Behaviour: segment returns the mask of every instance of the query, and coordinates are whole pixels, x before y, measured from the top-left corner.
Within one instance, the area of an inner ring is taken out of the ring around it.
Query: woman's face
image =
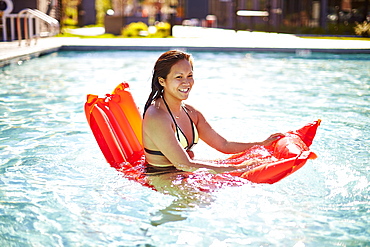
[[[164,88],[164,94],[181,100],[186,100],[188,97],[194,83],[192,66],[190,62],[184,59],[173,65],[166,79],[160,78],[160,83]]]

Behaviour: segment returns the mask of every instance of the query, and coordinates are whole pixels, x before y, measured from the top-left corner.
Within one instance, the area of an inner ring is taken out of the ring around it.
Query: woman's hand
[[[252,168],[257,165],[261,163],[256,159],[249,159],[245,161],[240,164],[234,165],[233,166],[234,169],[237,170],[249,168],[249,169]]]
[[[256,159],[250,159],[245,161],[240,164],[236,164],[232,165],[217,167],[211,169],[215,171],[218,173],[229,172],[238,170],[242,170],[244,169],[248,170],[261,163]]]
[[[270,135],[268,138],[261,143],[262,145],[267,146],[271,145],[272,143],[280,139],[285,136],[284,134],[280,133],[277,133]]]

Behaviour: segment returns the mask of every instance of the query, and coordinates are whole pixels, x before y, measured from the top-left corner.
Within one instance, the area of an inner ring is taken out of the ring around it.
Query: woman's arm
[[[219,173],[221,172],[230,171],[237,169],[245,168],[248,165],[232,166],[228,165],[226,166],[218,165],[210,163],[192,160],[189,156],[187,152],[183,149],[181,145],[175,136],[174,131],[174,126],[172,120],[168,114],[163,114],[157,111],[154,114],[152,111],[148,111],[145,116],[143,126],[144,133],[150,140],[157,150],[160,150],[168,160],[168,161],[176,167],[181,170],[187,170],[202,168],[211,169]]]
[[[230,154],[238,153],[246,150],[256,145],[268,145],[284,136],[283,134],[279,133],[273,134],[265,140],[261,142],[252,142],[248,143],[244,142],[237,142],[229,141],[216,132],[212,127],[206,120],[202,113],[193,108],[192,108],[197,117],[196,116],[197,121],[196,125],[199,133],[199,137],[206,143],[210,146],[219,151],[223,153]]]

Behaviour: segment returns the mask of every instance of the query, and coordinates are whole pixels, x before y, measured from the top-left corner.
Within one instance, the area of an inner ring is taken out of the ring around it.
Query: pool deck
[[[174,38],[84,38],[75,38],[55,37],[38,39],[36,43],[32,40],[31,45],[27,46],[23,40],[20,46],[18,41],[8,42],[0,42],[0,67],[16,62],[20,60],[25,60],[45,54],[60,50],[75,51],[102,50],[142,50],[140,51],[154,50],[163,51],[171,49],[184,49],[190,51],[228,51],[249,52],[253,51],[260,52],[287,52],[309,54],[316,52],[340,54],[370,54],[370,40],[342,39],[303,38],[295,35],[287,34],[270,33],[226,30],[210,28],[178,27],[174,32]]]

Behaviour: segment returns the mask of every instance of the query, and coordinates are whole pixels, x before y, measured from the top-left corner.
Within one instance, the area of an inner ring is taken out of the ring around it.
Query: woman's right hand
[[[214,168],[212,169],[219,173],[228,172],[239,170],[247,169],[259,164],[259,161],[255,159],[250,159],[245,161],[240,164],[238,164],[226,166]]]
[[[267,146],[271,145],[274,142],[284,137],[285,135],[281,133],[276,133],[271,135],[268,138],[262,142],[262,145]]]
[[[245,161],[240,164],[236,165],[234,165],[234,168],[237,170],[242,169],[251,168],[251,167],[259,164],[259,161],[256,159],[250,159]]]

